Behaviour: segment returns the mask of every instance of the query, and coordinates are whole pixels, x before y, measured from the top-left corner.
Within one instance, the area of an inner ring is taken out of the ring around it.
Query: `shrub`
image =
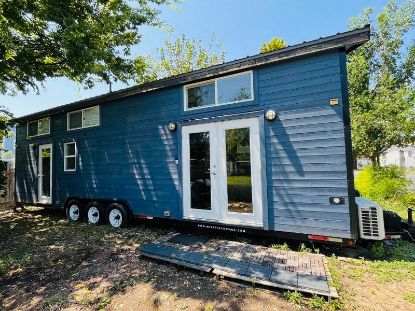
[[[378,167],[367,166],[360,172],[355,181],[355,186],[362,196],[378,202],[402,196],[408,193],[407,188],[409,181],[405,176],[404,170],[394,165],[390,166]]]

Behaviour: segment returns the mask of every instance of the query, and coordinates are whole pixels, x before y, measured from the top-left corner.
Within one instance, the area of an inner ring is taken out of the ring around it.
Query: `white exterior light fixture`
[[[275,119],[277,115],[276,111],[271,109],[267,111],[265,115],[265,116],[268,121],[272,121],[275,120]]]
[[[174,132],[176,129],[176,124],[171,122],[171,123],[168,124],[168,128],[170,132]]]

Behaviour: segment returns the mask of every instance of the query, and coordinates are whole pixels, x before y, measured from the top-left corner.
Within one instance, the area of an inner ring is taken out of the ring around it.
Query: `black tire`
[[[105,216],[105,214],[101,204],[95,201],[94,201],[87,203],[85,210],[86,217],[88,224],[97,226],[102,224],[104,220]]]
[[[120,228],[124,228],[128,225],[129,219],[129,213],[127,209],[122,204],[118,203],[113,203],[108,207],[107,218],[107,222],[111,227],[116,229]]]
[[[79,222],[83,221],[84,217],[84,209],[80,201],[76,200],[72,200],[67,203],[65,208],[66,216],[69,222]]]

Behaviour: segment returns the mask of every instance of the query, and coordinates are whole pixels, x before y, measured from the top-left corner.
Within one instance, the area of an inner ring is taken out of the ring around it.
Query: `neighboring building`
[[[413,146],[401,147],[393,146],[383,153],[380,158],[380,165],[383,166],[392,165],[396,165],[403,168],[408,168],[415,167],[415,147]],[[359,158],[357,161],[357,168],[359,169],[366,166],[371,164],[370,159],[366,158]]]
[[[277,236],[351,244],[358,236],[358,211],[355,205],[346,65],[347,54],[369,40],[370,27],[360,29],[245,58],[80,101],[18,118],[16,158],[16,192],[18,203],[65,207],[70,220],[77,221],[85,217],[93,224],[107,222],[114,227],[124,226],[128,214],[141,218],[173,219],[193,226],[240,232],[255,230]]]
[[[385,166],[388,165],[396,165],[400,167],[405,168],[415,167],[415,146],[399,147],[393,146],[383,153],[380,159],[381,165]]]

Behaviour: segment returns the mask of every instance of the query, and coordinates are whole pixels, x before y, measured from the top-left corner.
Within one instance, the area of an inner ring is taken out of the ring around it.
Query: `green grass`
[[[412,303],[413,304],[415,304],[415,294],[413,293],[407,293],[404,295],[404,299]]]
[[[369,247],[375,260],[355,259],[344,259],[333,256],[328,259],[328,266],[332,279],[330,285],[335,287],[339,294],[340,298],[336,303],[338,304],[337,309],[341,309],[344,306],[348,306],[348,309],[353,309],[359,298],[359,293],[354,290],[359,290],[362,284],[366,282],[370,284],[376,283],[392,289],[401,282],[415,282],[415,263],[412,258],[415,253],[415,244],[404,241],[394,241],[392,246],[385,246],[382,242],[374,243]],[[404,299],[411,301],[412,296],[407,293]]]
[[[230,186],[250,186],[251,184],[251,177],[249,176],[228,176],[227,180],[227,184]]]
[[[272,243],[271,248],[279,250],[287,251],[290,250],[289,245],[288,247],[287,243],[283,243],[285,244],[273,244]]]
[[[376,261],[360,261],[361,263],[360,269],[364,269],[365,265],[367,266],[369,272],[375,276],[378,282],[382,283],[407,279],[415,280],[415,263],[412,256],[415,256],[415,244],[404,241],[398,240],[393,242],[393,246],[386,246],[381,242],[373,243],[369,248]]]
[[[304,304],[304,299],[303,295],[299,292],[295,291],[287,291],[283,293],[283,297],[287,299],[289,302],[297,305],[300,306]]]
[[[252,196],[251,177],[249,176],[229,176],[228,179],[228,197],[231,202],[252,202]]]

